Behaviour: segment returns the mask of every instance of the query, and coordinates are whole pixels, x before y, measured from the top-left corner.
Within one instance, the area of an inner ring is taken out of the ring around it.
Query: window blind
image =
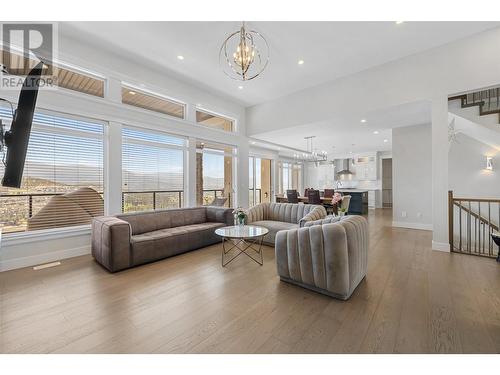
[[[128,127],[124,127],[122,131],[122,189],[123,193],[122,206],[123,212],[138,211],[182,207],[184,198],[184,154],[186,147],[185,139],[154,131]]]
[[[102,197],[103,189],[103,140],[104,124],[94,120],[78,119],[57,114],[48,114],[37,112],[34,117],[21,186],[19,189],[0,187],[0,224],[6,233],[30,230],[50,229],[78,225],[89,224],[93,216],[103,215],[104,206]],[[0,108],[0,116],[8,130],[12,119],[10,108]],[[4,166],[1,162],[0,173],[4,174]]]

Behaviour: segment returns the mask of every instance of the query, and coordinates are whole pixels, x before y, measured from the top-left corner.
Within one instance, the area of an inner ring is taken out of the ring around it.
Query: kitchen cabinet
[[[372,155],[360,155],[355,159],[356,177],[357,180],[377,180],[378,176],[377,171],[377,159],[376,154]]]
[[[336,191],[341,193],[344,195],[350,195],[351,197],[349,207],[348,214],[352,214],[363,215],[368,213],[368,191],[359,189],[337,189]]]
[[[373,208],[377,207],[376,206],[376,199],[375,192],[374,190],[370,190],[369,192],[368,190],[368,207]]]

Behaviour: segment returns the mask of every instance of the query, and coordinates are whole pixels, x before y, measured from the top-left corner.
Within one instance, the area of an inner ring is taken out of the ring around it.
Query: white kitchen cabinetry
[[[376,199],[375,192],[374,190],[370,190],[369,192],[368,190],[368,207],[371,208],[375,208],[376,206]]]
[[[378,175],[377,172],[377,157],[375,153],[370,155],[361,155],[356,158],[355,166],[356,168],[356,180],[377,180]]]

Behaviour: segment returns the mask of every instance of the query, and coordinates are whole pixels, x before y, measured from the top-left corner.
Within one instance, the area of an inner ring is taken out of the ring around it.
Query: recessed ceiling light
[[[361,123],[365,123],[368,121],[365,119],[361,119],[360,123],[361,121]]]
[[[240,85],[239,87],[238,85],[238,89],[242,90],[244,87]]]
[[[350,154],[354,153],[352,152],[354,151],[349,151]]]
[[[386,143],[388,142],[388,139],[384,139],[383,142]]]
[[[178,54],[177,59],[182,60],[184,60],[184,56],[180,55],[179,56]]]
[[[256,142],[252,141],[251,144],[254,145],[255,145]]]
[[[399,24],[401,24],[405,22],[406,21],[397,21],[394,23]]]
[[[299,60],[298,63],[298,65],[303,65],[304,64],[304,60]]]
[[[136,93],[133,91],[129,91],[130,96],[131,95],[135,95]]]
[[[372,133],[375,134],[379,134],[379,131],[376,130]]]

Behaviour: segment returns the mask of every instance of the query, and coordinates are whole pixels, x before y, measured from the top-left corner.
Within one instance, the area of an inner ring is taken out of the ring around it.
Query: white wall
[[[431,184],[432,176],[431,169],[432,165],[431,150],[431,124],[418,125],[393,129],[393,148],[392,152],[393,178],[393,226],[432,230],[432,197]]]
[[[60,35],[59,59],[63,62],[98,73],[106,77],[108,85],[105,98],[97,98],[62,89],[50,91],[41,91],[38,97],[37,108],[104,120],[110,124],[107,133],[106,148],[112,153],[105,158],[110,161],[106,173],[106,212],[111,214],[119,211],[121,206],[121,160],[120,131],[122,124],[137,126],[169,132],[187,137],[194,137],[232,145],[238,147],[237,180],[237,205],[248,206],[248,158],[249,150],[245,127],[245,108],[239,104],[213,94],[169,76],[166,72],[144,65],[134,65],[125,57],[114,55],[104,50],[83,42],[70,39]],[[57,234],[45,231],[15,234],[3,236],[0,251],[0,271],[52,261],[67,257],[90,253],[90,228],[84,228],[63,230]],[[121,80],[176,99],[187,104],[187,120],[180,120],[161,114],[121,104],[119,95]],[[199,103],[204,108],[237,120],[237,133],[231,134],[195,124],[194,110]],[[0,91],[0,96],[16,103],[18,93],[8,91]],[[186,179],[186,191],[190,191],[194,184],[194,174],[190,173]]]
[[[447,141],[447,99],[448,95],[496,85],[499,81],[498,68],[500,64],[500,49],[491,49],[491,45],[500,45],[500,28],[496,28],[417,54],[366,70],[362,72],[314,87],[303,90],[296,93],[248,108],[246,114],[247,134],[256,134],[305,124],[325,121],[344,116],[367,113],[398,105],[420,101],[428,101],[432,108],[432,183],[433,249],[449,251],[447,220],[448,154],[443,146]]]
[[[458,134],[456,142],[452,142],[449,152],[449,189],[453,191],[454,196],[458,197],[477,198],[500,198],[500,153],[499,151],[464,134]],[[487,155],[493,157],[493,171],[485,169]]]
[[[432,101],[434,98],[498,84],[499,80],[498,67],[500,63],[500,49],[491,50],[491,46],[500,44],[500,27],[461,40],[379,66],[333,81],[264,103],[248,108],[246,114],[246,123],[248,134],[257,134],[274,130],[323,121],[346,114],[368,112],[422,100]]]

